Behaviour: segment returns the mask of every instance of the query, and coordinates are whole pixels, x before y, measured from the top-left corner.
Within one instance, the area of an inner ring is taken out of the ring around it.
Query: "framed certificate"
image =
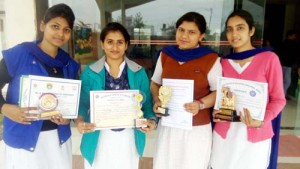
[[[37,118],[42,119],[47,119],[51,117],[49,116],[55,115],[60,113],[65,118],[69,119],[73,119],[77,118],[78,112],[79,101],[81,85],[81,80],[73,80],[69,79],[57,78],[38,76],[28,75],[30,76],[21,76],[20,86],[19,107],[37,107],[39,110],[33,110],[28,113],[35,113],[41,115]]]
[[[265,114],[267,102],[268,92],[268,84],[266,83],[254,81],[237,79],[234,78],[218,77],[217,84],[217,91],[216,100],[214,108],[218,110],[223,107],[223,103],[226,102],[231,103],[231,100],[227,98],[229,97],[224,97],[224,95],[228,95],[228,91],[230,91],[235,98],[234,104],[233,106],[239,116],[239,112],[243,112],[243,108],[247,108],[250,112],[251,115],[253,119],[259,120],[263,120]]]
[[[126,128],[132,128],[137,127],[135,122],[139,123],[143,116],[141,109],[141,104],[143,97],[138,90],[107,90],[105,91],[90,91],[90,107],[91,123],[95,123],[97,129],[103,129]],[[139,119],[138,121],[135,119]]]

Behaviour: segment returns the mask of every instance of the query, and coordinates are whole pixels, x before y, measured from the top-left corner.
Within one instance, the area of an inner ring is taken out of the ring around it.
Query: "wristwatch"
[[[200,101],[199,108],[201,110],[205,108],[205,104],[204,103],[200,98],[199,103]]]

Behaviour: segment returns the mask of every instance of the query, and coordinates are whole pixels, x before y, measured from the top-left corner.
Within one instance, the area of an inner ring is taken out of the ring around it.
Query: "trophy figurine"
[[[171,98],[171,92],[172,92],[170,87],[166,86],[161,86],[159,89],[159,95],[158,97],[161,102],[161,106],[159,107],[158,108],[158,114],[162,116],[167,116],[169,115],[167,106],[166,106],[170,100]]]
[[[223,95],[221,100],[220,111],[220,112],[215,115],[215,119],[218,119],[227,121],[236,122],[240,121],[240,116],[237,115],[237,111],[235,110],[236,96],[233,92],[232,93],[228,87],[222,87],[222,91],[221,89]]]

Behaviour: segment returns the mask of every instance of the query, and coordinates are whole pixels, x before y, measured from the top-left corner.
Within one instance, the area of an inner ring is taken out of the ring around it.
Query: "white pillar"
[[[36,25],[35,0],[4,0],[5,19],[4,28],[5,38],[6,44],[5,48],[9,48],[18,44],[25,41],[31,41],[35,39],[37,34]]]

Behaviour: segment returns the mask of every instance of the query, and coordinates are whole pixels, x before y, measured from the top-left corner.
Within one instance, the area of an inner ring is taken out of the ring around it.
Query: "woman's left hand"
[[[192,113],[194,117],[197,113],[198,115],[199,109],[200,102],[196,100],[192,101],[194,102],[184,104],[184,107],[186,111]]]
[[[251,127],[258,128],[262,127],[263,123],[263,121],[259,121],[259,120],[252,119],[250,112],[247,108],[243,108],[244,113],[243,115],[240,111],[240,118],[241,122],[245,123],[248,127]]]
[[[146,127],[139,128],[141,129],[139,130],[145,133],[147,133],[153,130],[156,126],[157,125],[155,120],[153,119],[147,119],[147,120],[144,124],[148,126]]]
[[[61,114],[56,115],[52,116],[51,116],[50,120],[54,123],[56,123],[58,125],[66,125],[70,123],[70,120],[68,119],[64,119]]]

